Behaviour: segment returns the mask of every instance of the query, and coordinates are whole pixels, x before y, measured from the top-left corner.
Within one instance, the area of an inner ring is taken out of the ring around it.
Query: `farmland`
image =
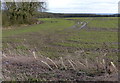
[[[71,81],[78,80],[82,81],[97,80],[117,80],[117,75],[116,71],[118,71],[118,65],[117,63],[118,59],[117,54],[118,56],[118,18],[116,17],[81,17],[77,18],[42,18],[38,19],[43,22],[40,24],[36,24],[28,26],[18,27],[16,27],[12,29],[3,29],[2,35],[3,39],[2,43],[3,47],[3,76],[5,80],[29,80],[48,81],[52,80],[54,81],[59,80],[63,80],[63,81],[67,80]],[[108,77],[105,76],[108,75]]]

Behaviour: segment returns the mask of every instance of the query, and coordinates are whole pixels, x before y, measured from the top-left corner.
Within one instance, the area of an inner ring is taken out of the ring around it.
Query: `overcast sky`
[[[118,13],[118,4],[119,0],[48,0],[48,12],[59,13]]]

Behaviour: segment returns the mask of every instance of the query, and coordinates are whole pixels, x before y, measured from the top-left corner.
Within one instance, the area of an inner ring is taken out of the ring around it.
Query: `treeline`
[[[5,2],[3,3],[2,4],[2,10],[1,8],[2,12],[2,23],[3,27],[11,26],[15,25],[28,24],[32,24],[36,22],[37,22],[37,16],[39,13],[40,12],[44,12],[46,9],[45,2]]]
[[[42,13],[43,14],[39,14],[39,16],[37,17],[42,18],[48,17],[46,18],[59,17],[120,17],[120,15],[119,14],[107,15],[93,14],[72,14],[58,13],[50,13],[44,12],[44,14]]]
[[[51,13],[45,12],[46,8],[46,3],[44,2],[2,2],[4,3],[0,4],[1,5],[2,15],[2,26],[5,27],[16,25],[27,24],[31,25],[30,24],[38,23],[38,18],[56,18],[71,17],[119,17],[120,15],[116,14],[112,15],[107,15],[91,14],[73,14],[57,13]]]

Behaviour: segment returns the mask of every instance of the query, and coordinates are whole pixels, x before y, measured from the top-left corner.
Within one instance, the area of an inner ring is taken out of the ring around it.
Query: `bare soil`
[[[8,57],[3,57],[3,63],[2,61],[3,65],[2,64],[3,68],[3,73],[2,71],[4,78],[4,80],[9,81],[14,80],[19,81],[34,80],[38,80],[38,78],[41,82],[42,80],[47,81],[51,81],[49,80],[56,81],[64,80],[71,81],[117,81],[118,79],[118,74],[116,73],[109,74],[103,73],[103,74],[101,73],[97,74],[97,73],[93,75],[88,74],[85,72],[80,71],[78,70],[74,70],[71,68],[70,68],[66,70],[60,65],[59,60],[53,60],[58,63],[60,68],[55,68],[53,64],[48,61],[49,65],[54,69],[52,70],[50,70],[46,65],[41,62],[43,59],[43,61],[47,61],[44,57],[40,57],[36,59],[34,57],[20,56],[6,56]]]

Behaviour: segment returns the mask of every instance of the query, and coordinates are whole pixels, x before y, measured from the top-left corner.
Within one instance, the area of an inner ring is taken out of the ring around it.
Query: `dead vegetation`
[[[32,79],[34,80],[38,80],[42,81],[43,80],[48,80],[46,81],[52,80],[56,81],[60,79],[61,80],[72,80],[70,81],[78,80],[80,81],[85,80],[89,80],[87,81],[94,80],[102,80],[104,81],[108,79],[109,77],[109,81],[111,79],[115,79],[113,80],[110,81],[117,81],[117,78],[115,77],[111,77],[111,75],[117,75],[118,69],[118,65],[114,64],[115,63],[111,61],[106,59],[106,57],[107,53],[98,57],[95,58],[94,62],[86,57],[80,57],[83,55],[81,54],[80,54],[81,56],[77,55],[71,57],[70,55],[65,57],[61,57],[57,59],[52,59],[48,57],[42,56],[42,55],[38,57],[33,51],[33,55],[27,56],[6,56],[4,53],[3,58],[3,76],[5,80],[28,80]],[[52,75],[54,76],[52,78],[48,78]],[[100,78],[104,78],[105,79],[100,79]],[[66,75],[69,74],[71,75]],[[95,78],[96,77],[98,78]]]

